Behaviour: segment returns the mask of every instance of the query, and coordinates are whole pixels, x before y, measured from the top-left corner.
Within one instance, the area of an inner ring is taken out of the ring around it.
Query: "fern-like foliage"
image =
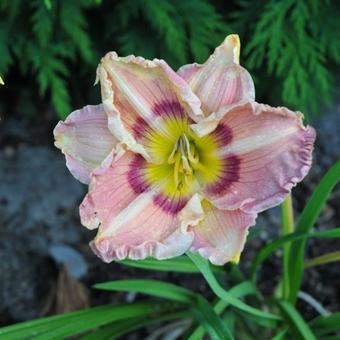
[[[203,62],[228,33],[240,33],[244,48],[241,61],[249,69],[257,84],[258,101],[264,100],[273,104],[286,105],[302,111],[310,118],[318,113],[321,107],[331,101],[334,81],[334,70],[340,62],[340,31],[338,27],[340,7],[336,1],[306,0],[255,1],[249,0],[227,1],[219,0],[103,0],[33,0],[29,1],[13,0],[0,0],[0,74],[5,80],[11,69],[17,71],[32,83],[32,89],[24,91],[37,91],[44,100],[48,99],[59,116],[63,118],[70,112],[70,108],[88,102],[85,98],[91,98],[92,92],[81,87],[94,72],[100,56],[109,50],[115,50],[121,55],[135,54],[150,59],[157,57],[165,59],[174,69],[188,62]]]
[[[175,0],[149,1],[151,0],[125,0],[120,2],[117,8],[117,18],[121,18],[118,26],[120,49],[123,54],[129,54],[133,53],[149,57],[153,57],[157,56],[165,59],[175,68],[193,60],[202,62],[207,58],[211,51],[231,30],[222,15],[218,14],[215,7],[208,1],[204,0],[187,1]],[[144,18],[136,23],[136,18]]]
[[[332,96],[333,80],[329,65],[331,61],[339,62],[340,44],[340,32],[336,27],[336,15],[339,11],[339,7],[328,1],[322,2],[317,0],[305,1],[296,1],[292,0],[278,1],[272,1],[262,2],[262,6],[257,2],[257,10],[248,12],[254,5],[252,1],[242,1],[243,10],[239,11],[237,18],[244,24],[248,17],[256,12],[259,16],[252,23],[249,33],[249,41],[245,50],[247,57],[247,66],[251,69],[261,69],[265,66],[268,73],[279,79],[282,102],[306,113],[309,118],[317,114],[322,104],[330,104]]]
[[[49,95],[51,103],[60,117],[64,118],[71,111],[70,98],[67,80],[71,73],[68,61],[71,60],[75,61],[78,57],[85,63],[94,63],[95,58],[91,44],[91,40],[87,32],[87,24],[83,11],[96,2],[81,0],[77,1],[59,0],[61,1],[32,0],[28,2],[21,1],[3,0],[0,6],[0,72],[5,75],[11,65],[15,64],[23,73],[34,77],[39,88],[39,92],[42,97]]]

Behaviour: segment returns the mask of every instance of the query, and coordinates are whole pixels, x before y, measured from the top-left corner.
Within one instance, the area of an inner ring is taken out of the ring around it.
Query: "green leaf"
[[[334,252],[330,252],[306,261],[305,262],[304,268],[308,268],[314,266],[326,264],[328,263],[340,261],[340,251],[336,251]]]
[[[3,76],[5,76],[7,71],[8,71],[9,67],[13,62],[14,61],[10,50],[10,33],[9,28],[7,23],[7,25],[1,22],[0,23],[0,57],[1,55],[0,62],[0,71]]]
[[[48,10],[51,10],[52,9],[52,5],[51,0],[43,0],[45,5]]]
[[[230,295],[234,296],[236,298],[245,297],[243,296],[252,295],[257,295],[258,293],[256,289],[251,282],[247,281],[245,281],[233,287],[229,290]],[[222,313],[229,304],[223,300],[218,300],[214,307],[214,311],[218,314],[216,315],[221,315]],[[189,340],[194,340],[202,338],[204,334],[204,330],[202,326],[198,326],[193,332],[188,339]]]
[[[194,316],[202,322],[205,328],[214,339],[219,339],[217,336],[221,336],[222,333],[226,335],[220,339],[230,339],[232,338],[228,336],[228,330],[212,309],[207,301],[201,296],[195,294],[184,288],[165,282],[150,280],[136,279],[138,280],[123,280],[97,284],[94,287],[98,289],[114,291],[136,292],[158,297],[172,300],[191,305]],[[243,289],[247,289],[245,286]]]
[[[189,311],[181,311],[183,312],[166,313],[160,316],[156,316],[152,318],[148,317],[136,318],[132,318],[118,322],[111,323],[103,326],[94,331],[89,334],[82,336],[81,340],[98,340],[96,339],[105,340],[110,340],[114,337],[115,338],[121,337],[121,336],[141,328],[152,324],[156,324],[161,323],[165,321],[176,320],[184,320],[193,317]]]
[[[70,102],[70,98],[69,94],[67,90],[66,82],[60,77],[56,75],[55,75],[50,79],[51,95],[51,99],[53,106],[57,113],[59,117],[59,118],[64,119],[67,117],[71,110]]]
[[[311,197],[300,216],[297,224],[296,231],[306,232],[310,231],[317,220],[319,216],[321,211],[329,197],[332,191],[336,185],[340,180],[340,161],[338,161],[329,169],[322,179],[317,187],[314,191]],[[297,242],[293,244],[299,244]]]
[[[260,69],[259,73],[263,79],[263,71],[265,66],[269,75],[274,76],[281,81],[278,88],[284,103],[306,113],[308,118],[318,114],[321,102],[320,97],[323,105],[330,103],[333,80],[332,74],[327,64],[328,55],[324,51],[332,49],[331,55],[336,57],[340,54],[337,39],[333,37],[336,42],[335,46],[329,47],[330,43],[325,40],[320,41],[325,31],[323,26],[329,26],[326,13],[332,10],[334,14],[329,17],[334,17],[338,11],[337,7],[328,2],[322,6],[320,1],[315,1],[315,7],[312,2],[298,1],[281,1],[269,0],[261,3],[257,8],[247,1],[243,11],[239,11],[237,24],[249,27],[247,34],[251,37],[245,50],[248,57],[247,66],[251,69]],[[273,100],[278,101],[272,88]],[[249,7],[254,10],[249,12]],[[246,13],[243,18],[242,12]],[[322,26],[322,30],[318,27]]]
[[[340,312],[337,312],[330,315],[324,316],[319,316],[312,320],[309,324],[310,326],[317,335],[322,335],[333,332],[339,332],[340,330]]]
[[[241,310],[251,314],[259,317],[266,318],[274,320],[280,320],[280,317],[270,313],[264,312],[248,305],[236,298],[228,292],[224,290],[221,286],[217,281],[209,266],[208,261],[204,259],[200,256],[196,254],[190,253],[186,253],[189,257],[195,264],[199,269],[203,275],[213,292],[220,298],[231,305]]]
[[[137,280],[121,280],[109,282],[101,283],[94,285],[94,288],[104,290],[114,291],[135,292],[146,294],[153,296],[167,299],[189,304],[194,304],[196,297],[196,295],[190,291],[182,287],[170,283],[152,280],[135,279]]]
[[[219,14],[215,6],[206,0],[183,1],[179,0],[147,1],[149,0],[123,0],[116,6],[116,10],[119,26],[109,34],[113,37],[118,37],[119,46],[119,50],[125,54],[130,53],[141,55],[149,58],[160,57],[164,59],[174,68],[176,68],[191,61],[192,57],[198,62],[204,62],[215,48],[231,30],[223,16]]]
[[[93,51],[92,43],[88,34],[87,29],[87,24],[86,17],[84,16],[82,7],[79,3],[72,1],[64,1],[60,3],[61,11],[60,15],[62,19],[60,23],[61,27],[69,39],[79,52],[84,61],[90,64],[93,64],[95,60],[95,55]]]
[[[162,1],[155,1],[141,0],[141,10],[149,22],[150,26],[159,34],[160,38],[164,39],[165,44],[169,50],[171,50],[175,58],[182,64],[186,62],[186,47],[184,26],[177,23],[176,19],[177,9],[171,1],[164,0]]]
[[[293,206],[292,197],[290,193],[285,200],[281,205],[282,225],[282,234],[283,236],[294,232],[294,223]],[[289,287],[290,279],[289,281],[290,270],[289,265],[290,247],[290,243],[283,244],[283,262],[282,285],[282,295],[284,299],[287,299],[289,295]]]
[[[133,267],[151,270],[160,271],[172,272],[195,273],[201,273],[198,269],[192,262],[188,257],[183,255],[181,256],[165,260],[159,260],[152,258],[148,258],[144,260],[127,260],[117,261],[117,263]],[[218,266],[213,266],[213,271],[222,272],[221,268],[217,267]]]
[[[210,1],[202,0],[188,1],[174,0],[177,11],[178,14],[182,17],[185,28],[188,33],[188,40],[187,45],[189,46],[195,61],[202,64],[209,56],[214,48],[222,42],[226,35],[233,32],[233,31],[223,16],[217,11],[215,7]],[[190,16],[186,14],[190,12]]]
[[[337,161],[328,171],[322,179],[317,187],[314,191],[311,197],[300,216],[296,228],[296,232],[310,232],[333,189],[340,180],[340,161]],[[290,290],[289,301],[293,304],[295,304],[297,298],[297,294],[300,288],[304,267],[304,258],[305,240],[293,242],[291,246],[289,266],[291,271],[290,276]]]
[[[295,339],[316,340],[316,338],[309,326],[305,321],[300,314],[295,308],[294,306],[287,301],[276,301],[281,311],[284,318],[288,324],[291,332]]]
[[[46,4],[46,1],[36,0],[31,0],[30,4],[32,8],[32,15],[31,19],[32,25],[32,30],[39,45],[44,46],[44,47],[51,42],[51,37],[52,37],[54,21],[52,15],[51,7],[51,3],[49,0],[50,6],[49,8]]]
[[[199,322],[206,330],[210,334],[211,339],[216,340],[226,340],[233,339],[232,335],[226,324],[219,318],[217,314],[207,301],[203,297],[199,296],[196,307],[193,310],[194,315]]]
[[[283,329],[276,334],[271,340],[281,340],[285,339],[285,337],[287,333],[288,329],[286,328]]]
[[[136,303],[132,305],[127,304],[121,305],[108,305],[89,309],[35,320],[0,328],[0,338],[11,340],[19,340],[34,337],[34,339],[48,340],[52,338],[62,338],[78,334],[107,323],[114,321],[122,320],[159,312],[163,309],[161,305],[150,302],[148,303]]]
[[[251,273],[252,281],[255,282],[256,280],[256,276],[258,268],[267,257],[276,250],[283,246],[285,244],[289,242],[300,240],[305,240],[311,238],[340,238],[340,228],[336,228],[334,229],[309,233],[294,232],[294,233],[281,237],[264,246],[256,256],[252,264],[251,269]]]

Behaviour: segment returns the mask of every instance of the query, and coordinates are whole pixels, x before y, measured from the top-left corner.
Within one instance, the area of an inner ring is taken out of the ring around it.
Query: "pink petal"
[[[146,159],[150,158],[140,138],[148,127],[157,130],[162,129],[164,119],[171,117],[178,117],[189,116],[196,121],[203,117],[200,107],[200,101],[193,93],[189,85],[180,77],[162,60],[155,59],[151,61],[138,57],[130,56],[122,58],[118,57],[116,53],[110,52],[103,58],[98,68],[97,72],[101,85],[102,97],[105,110],[109,118],[109,128],[117,138],[126,144],[131,150],[143,154]]]
[[[115,146],[117,141],[109,130],[107,117],[103,109],[103,105],[95,105],[97,106],[88,105],[79,110],[73,111],[64,122],[60,121],[54,129],[55,146],[62,150],[66,158],[66,164],[73,176],[83,183],[88,184],[91,171],[98,167]]]
[[[239,65],[239,61],[240,43],[237,35],[229,35],[220,46],[218,46],[210,57],[203,65],[194,64],[182,66],[178,71],[178,74],[189,83],[193,91],[200,99],[202,103],[202,107],[206,116],[213,112],[217,111],[224,106],[244,100],[255,100],[255,94],[254,85],[249,72]]]
[[[182,209],[186,202],[179,199],[170,199],[165,197],[148,183],[143,176],[146,165],[145,161],[141,156],[128,152],[122,154],[117,154],[112,157],[111,162],[105,161],[102,166],[93,172],[89,192],[80,207],[80,212],[82,224],[91,229],[99,227],[98,233],[95,239],[91,244],[93,250],[103,261],[109,262],[115,259],[121,260],[125,258],[140,259],[151,256],[161,259],[183,254],[191,245],[193,237],[191,233],[181,233],[178,211]]]
[[[311,166],[313,145],[316,135],[314,129],[310,127],[304,127],[302,123],[302,115],[281,107],[276,108],[252,102],[231,108],[221,120],[219,125],[213,133],[218,133],[221,129],[228,132],[228,138],[220,139],[221,147],[218,152],[224,163],[224,170],[216,183],[205,188],[205,193],[213,202],[219,208],[232,210],[240,208],[247,212],[259,212],[281,203],[292,188],[305,177]]]
[[[248,228],[255,224],[256,215],[254,214],[244,212],[239,209],[235,210],[221,210],[216,208],[204,199],[201,206],[202,212],[202,219],[198,224],[189,228],[194,234],[194,240],[191,249],[193,251],[199,252],[200,255],[210,260],[213,264],[222,265],[230,261],[238,262],[239,258],[244,246],[248,232]]]

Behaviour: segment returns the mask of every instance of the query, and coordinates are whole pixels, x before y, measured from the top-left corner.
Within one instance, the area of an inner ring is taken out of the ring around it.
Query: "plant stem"
[[[286,235],[294,232],[294,220],[293,207],[292,198],[291,193],[281,205],[282,227],[282,235]],[[289,263],[290,247],[290,243],[286,243],[283,248],[283,276],[282,293],[282,297],[287,300],[289,297],[289,292],[290,282],[289,278],[290,276]]]

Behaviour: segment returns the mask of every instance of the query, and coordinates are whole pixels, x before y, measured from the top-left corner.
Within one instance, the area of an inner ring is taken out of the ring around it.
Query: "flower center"
[[[190,128],[190,122],[186,119],[169,119],[164,121],[164,126],[157,131],[153,130],[147,135],[147,147],[155,162],[148,163],[144,173],[146,181],[149,185],[161,186],[163,194],[168,197],[182,197],[189,196],[198,191],[203,187],[209,185],[218,181],[223,174],[224,160],[219,157],[218,153],[218,149],[220,145],[219,135],[213,134],[200,137]]]
[[[199,162],[199,155],[193,142],[192,143],[184,132],[177,140],[169,156],[167,161],[169,165],[173,165],[173,170],[174,182],[177,189],[180,191],[185,183],[188,187],[192,182],[194,173],[198,166]]]

